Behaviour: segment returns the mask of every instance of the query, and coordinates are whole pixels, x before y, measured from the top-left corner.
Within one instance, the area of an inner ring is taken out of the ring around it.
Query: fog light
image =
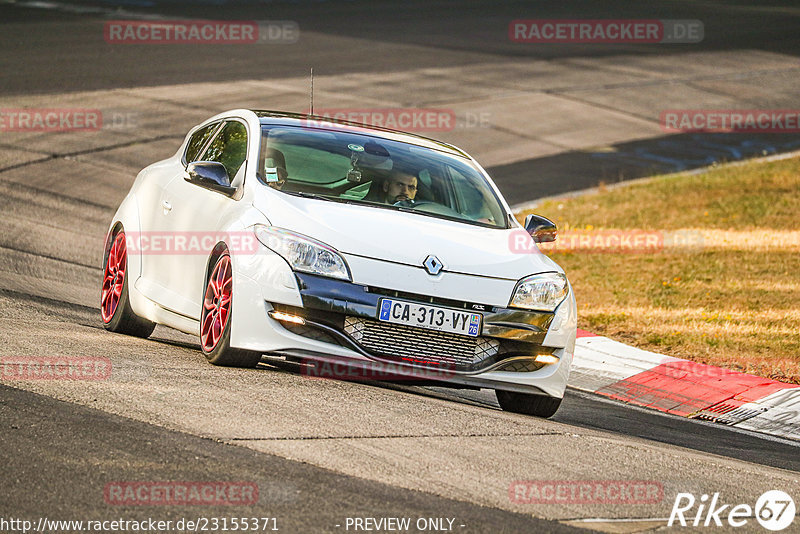
[[[301,325],[305,325],[305,321],[302,317],[278,311],[272,311],[268,313],[272,318],[279,321],[292,323]]]
[[[535,357],[535,361],[539,363],[546,364],[553,364],[559,362],[559,358],[551,354],[540,354]]]

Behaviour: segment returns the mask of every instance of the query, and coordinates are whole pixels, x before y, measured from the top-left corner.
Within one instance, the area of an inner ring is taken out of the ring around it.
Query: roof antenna
[[[309,114],[312,115],[314,114],[313,87],[313,67],[311,67],[310,72],[310,110]]]

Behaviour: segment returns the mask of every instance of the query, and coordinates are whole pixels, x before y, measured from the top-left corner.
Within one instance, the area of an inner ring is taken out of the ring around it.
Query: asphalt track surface
[[[134,88],[150,98],[137,131],[107,132],[93,139],[50,134],[0,135],[0,347],[0,356],[105,356],[114,363],[112,378],[106,382],[10,381],[1,386],[0,517],[79,519],[275,516],[285,532],[341,532],[345,517],[452,517],[461,532],[567,531],[577,524],[608,531],[660,529],[678,491],[720,492],[731,502],[753,502],[766,489],[782,489],[799,496],[800,449],[794,443],[634,408],[570,390],[555,418],[545,422],[500,411],[491,392],[308,380],[296,369],[262,363],[256,370],[217,369],[205,363],[194,339],[159,327],[150,340],[130,339],[103,331],[96,308],[103,235],[112,214],[139,168],[174,151],[187,127],[225,106],[223,86],[254,79],[254,72],[267,72],[281,93],[313,63],[323,77],[373,80],[441,69],[466,73],[496,63],[494,83],[509,90],[507,77],[521,61],[545,61],[554,66],[571,66],[594,78],[596,65],[624,56],[628,64],[664,59],[664,69],[677,69],[686,47],[629,45],[521,47],[506,40],[507,22],[517,18],[662,18],[704,20],[706,37],[696,50],[736,60],[756,51],[775,62],[748,86],[772,83],[774,100],[752,93],[751,107],[779,107],[796,96],[797,72],[772,58],[798,56],[798,11],[791,3],[639,2],[623,11],[608,3],[472,3],[462,6],[441,2],[304,2],[192,7],[169,2],[143,8],[127,3],[124,10],[156,13],[172,18],[297,20],[304,33],[299,45],[279,47],[104,47],[96,29],[110,16],[108,3],[74,3],[40,8],[0,5],[0,62],[2,107],[73,105],[90,94],[102,105],[126,110]],[[487,154],[493,175],[508,196],[519,201],[590,186],[617,173],[628,179],[654,170],[622,156],[602,167],[584,151],[565,146],[530,159],[521,145],[512,157],[501,150]],[[251,480],[259,484],[260,500],[257,506],[228,508],[113,506],[104,501],[102,487],[111,481]],[[514,480],[561,480],[654,480],[664,485],[664,501],[650,505],[564,504],[543,506],[510,502],[507,489]],[[672,151],[661,170],[701,165],[709,154],[691,150],[698,138],[650,134],[608,142],[619,153],[640,154],[668,141]],[[716,137],[702,138],[706,145],[751,147],[755,153],[793,149],[793,136]],[[220,97],[192,107],[191,98],[205,86]],[[464,84],[443,80],[424,94],[458,90]],[[473,141],[503,134],[452,132]],[[97,6],[99,12],[77,12],[76,6]],[[491,108],[497,118],[508,105],[502,102]],[[480,148],[458,141],[481,159]],[[690,84],[708,83],[695,76]]]

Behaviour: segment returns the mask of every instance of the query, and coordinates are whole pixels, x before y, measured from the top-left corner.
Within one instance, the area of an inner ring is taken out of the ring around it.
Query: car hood
[[[284,194],[265,192],[254,197],[254,207],[264,214],[273,226],[284,228],[306,235],[333,247],[346,255],[354,255],[420,267],[428,255],[434,255],[443,263],[445,271],[513,280],[517,280],[527,275],[550,271],[563,271],[558,265],[533,247],[529,253],[512,253],[511,248],[514,238],[524,231],[518,228],[508,229],[492,229],[406,212],[360,205],[305,198]]]

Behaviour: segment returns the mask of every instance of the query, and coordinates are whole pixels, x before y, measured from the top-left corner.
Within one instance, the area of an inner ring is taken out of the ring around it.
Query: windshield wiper
[[[336,201],[330,197],[318,194],[310,193],[299,191],[281,191],[290,195],[297,196],[305,198],[309,198],[328,201]]]

